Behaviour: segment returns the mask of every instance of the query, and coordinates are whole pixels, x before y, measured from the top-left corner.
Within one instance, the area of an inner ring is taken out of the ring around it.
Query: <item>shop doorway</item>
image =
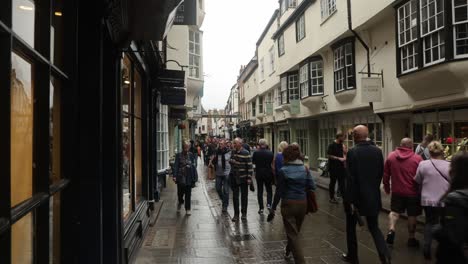
[[[406,137],[411,137],[410,128],[410,119],[408,118],[399,118],[397,119],[391,119],[390,126],[391,135],[390,135],[389,139],[390,141],[388,145],[391,148],[387,150],[390,152],[394,150],[400,145],[401,139],[405,138]]]

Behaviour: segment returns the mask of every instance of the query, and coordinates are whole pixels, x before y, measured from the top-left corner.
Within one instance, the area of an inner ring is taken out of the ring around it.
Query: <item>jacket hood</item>
[[[415,153],[414,153],[412,149],[402,147],[398,147],[396,150],[396,158],[399,160],[405,160],[410,158],[414,156]]]

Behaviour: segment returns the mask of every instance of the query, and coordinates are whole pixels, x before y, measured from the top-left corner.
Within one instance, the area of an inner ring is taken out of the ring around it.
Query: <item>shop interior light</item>
[[[23,10],[30,11],[32,11],[34,8],[30,6],[20,5],[19,8]]]
[[[130,81],[129,80],[125,80],[124,83],[126,84],[130,84]]]
[[[54,12],[55,16],[57,16],[61,17],[62,16],[62,12],[58,11]]]

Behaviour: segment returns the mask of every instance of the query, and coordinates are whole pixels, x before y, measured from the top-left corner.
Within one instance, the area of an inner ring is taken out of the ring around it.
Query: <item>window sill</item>
[[[342,102],[346,101],[350,101],[355,97],[357,92],[355,87],[350,89],[344,90],[343,91],[335,92],[335,97],[338,101]]]
[[[322,19],[322,23],[321,21],[320,25],[321,26],[327,22],[330,18],[336,14],[338,10],[336,8],[331,14],[326,17],[327,18]]]
[[[320,106],[321,101],[322,103],[322,98],[323,94],[318,94],[320,95],[313,95],[306,97],[305,97],[301,99],[301,103],[308,108],[312,108],[315,107]]]
[[[296,38],[296,43],[299,43],[307,37],[305,35],[303,38],[299,39]]]

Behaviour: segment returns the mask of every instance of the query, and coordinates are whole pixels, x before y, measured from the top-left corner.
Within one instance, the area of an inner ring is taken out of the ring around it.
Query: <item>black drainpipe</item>
[[[371,78],[371,74],[370,51],[369,47],[360,36],[357,32],[353,30],[352,25],[351,6],[351,0],[347,0],[348,14],[348,28],[359,41],[364,48],[365,48],[367,55],[367,76]],[[384,124],[385,122],[384,115],[382,114],[377,114]],[[374,111],[373,103],[371,101],[369,104],[372,111]]]

